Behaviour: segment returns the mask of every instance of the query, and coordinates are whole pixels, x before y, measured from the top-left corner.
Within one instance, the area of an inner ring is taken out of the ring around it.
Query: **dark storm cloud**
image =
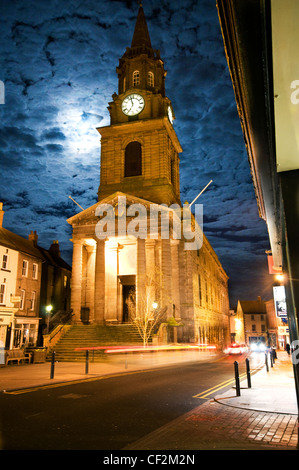
[[[53,239],[60,239],[62,251],[67,257],[71,255],[70,228],[64,220],[81,209],[68,198],[72,196],[84,209],[96,202],[100,173],[100,138],[95,127],[109,125],[108,103],[117,88],[117,75],[115,71],[119,59],[131,43],[138,7],[137,1],[87,0],[20,0],[10,1],[0,0],[0,26],[2,39],[0,45],[0,80],[5,81],[5,105],[0,105],[0,120],[1,199],[5,204],[4,226],[26,237],[31,230],[38,229],[40,243],[50,244]],[[235,301],[244,283],[251,298],[259,295],[259,287],[248,290],[248,278],[261,282],[260,267],[266,268],[265,249],[269,249],[265,224],[259,217],[231,82],[226,62],[215,2],[210,0],[153,0],[143,4],[153,47],[160,50],[167,71],[166,94],[172,101],[176,118],[174,126],[183,149],[181,156],[181,200],[191,202],[212,178],[213,182],[198,201],[204,208],[204,230],[230,278],[231,298]],[[252,267],[259,265],[258,271]]]

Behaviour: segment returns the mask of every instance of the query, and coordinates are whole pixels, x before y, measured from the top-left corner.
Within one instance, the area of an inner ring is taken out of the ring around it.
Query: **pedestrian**
[[[289,356],[290,354],[290,345],[287,343],[285,348],[288,354]]]

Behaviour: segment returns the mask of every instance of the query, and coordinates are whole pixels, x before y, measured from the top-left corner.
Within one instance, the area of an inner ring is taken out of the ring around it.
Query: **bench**
[[[18,361],[18,365],[20,362],[20,361],[24,361],[28,360],[28,363],[32,362],[31,361],[31,353],[25,353],[24,350],[18,349],[13,349],[15,350],[11,350],[5,351],[5,363],[7,366],[8,362]]]

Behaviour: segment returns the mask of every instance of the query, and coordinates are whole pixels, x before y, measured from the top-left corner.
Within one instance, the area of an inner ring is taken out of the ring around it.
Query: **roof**
[[[266,313],[266,303],[260,300],[255,300],[257,301],[239,301],[240,304],[243,312],[244,314],[257,313]]]
[[[71,271],[71,269],[70,265],[66,262],[59,256],[55,256],[55,254],[51,253],[51,250],[48,250],[44,248],[37,246],[38,249],[47,263],[53,265],[53,266],[62,268]]]
[[[137,18],[131,46],[132,47],[146,46],[147,47],[152,48],[150,37],[148,29],[144,12],[142,6],[140,6]]]
[[[0,226],[0,244],[8,248],[25,253],[38,258],[43,259],[43,256],[36,246],[34,246],[32,242]]]
[[[34,244],[33,242],[10,231],[0,226],[0,245],[29,255],[35,257],[52,265],[69,270],[72,268],[59,256],[55,256],[51,251]]]

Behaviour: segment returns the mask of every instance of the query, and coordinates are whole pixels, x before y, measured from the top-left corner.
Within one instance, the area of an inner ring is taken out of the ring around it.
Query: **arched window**
[[[150,87],[154,87],[154,76],[153,72],[148,72],[148,86]]]
[[[142,173],[142,156],[141,145],[140,143],[136,141],[131,141],[127,146],[125,150],[125,171],[124,173],[125,177],[136,176],[141,175]]]
[[[140,75],[138,70],[137,70],[133,72],[133,85],[134,87],[139,85],[140,83]]]

